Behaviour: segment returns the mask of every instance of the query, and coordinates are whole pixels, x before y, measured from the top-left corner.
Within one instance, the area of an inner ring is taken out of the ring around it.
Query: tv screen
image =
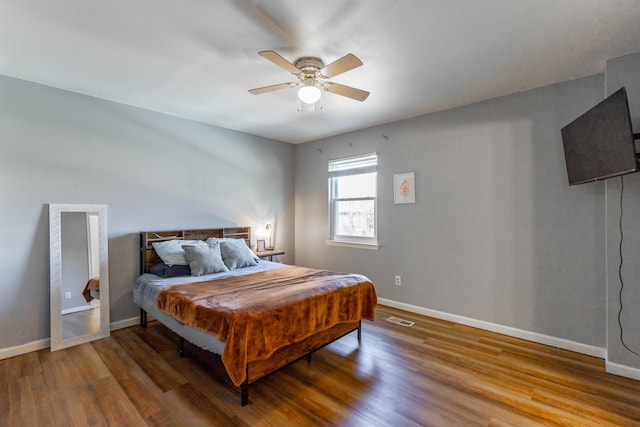
[[[623,87],[566,126],[561,130],[569,185],[574,185],[608,178],[639,171],[626,91]]]

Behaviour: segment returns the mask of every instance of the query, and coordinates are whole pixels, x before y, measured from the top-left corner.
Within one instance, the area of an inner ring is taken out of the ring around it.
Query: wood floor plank
[[[0,383],[7,382],[14,378],[34,375],[40,370],[38,356],[36,352],[26,354],[21,357],[14,357],[6,360],[8,365],[6,370],[0,370]]]
[[[493,427],[557,425],[595,426],[640,426],[640,382],[607,374],[600,359],[386,307],[378,307],[375,322],[363,322],[363,341],[359,344],[354,334],[350,334],[314,353],[310,362],[302,359],[251,385],[250,405],[240,406],[238,389],[230,382],[219,357],[188,344],[186,357],[180,358],[177,353],[178,338],[162,325],[151,321],[147,329],[137,326],[117,331],[109,338],[54,352],[43,350],[0,361],[0,426],[44,425],[51,426],[263,426],[489,426]],[[416,322],[409,328],[387,322],[389,315]]]
[[[70,408],[63,402],[64,394],[60,389],[63,381],[58,372],[58,367],[54,362],[62,358],[50,356],[56,353],[51,353],[47,350],[41,350],[38,353],[42,368],[40,378],[45,391],[39,392],[39,398],[42,406],[41,410],[44,414],[44,418],[52,421],[52,425],[61,427],[73,425],[70,413]]]
[[[149,357],[149,354],[153,354],[151,347],[146,343],[141,341],[135,333],[129,329],[118,331],[113,337],[135,362],[155,383],[161,390],[166,391],[176,388],[185,384],[186,380],[179,372],[171,368],[170,364],[161,357]],[[175,346],[173,350],[175,353]]]
[[[163,412],[164,408],[161,402],[163,392],[153,380],[147,376],[143,369],[133,360],[125,350],[121,348],[116,340],[112,337],[109,339],[104,339],[92,343],[97,352],[99,352],[105,364],[111,372],[114,378],[121,386],[126,395],[130,398],[136,408],[143,417],[153,418],[155,414]],[[154,353],[150,352],[148,357],[154,357]]]
[[[61,409],[59,394],[54,387],[50,387],[52,383],[49,376],[45,375],[49,369],[44,368],[41,375],[36,375],[30,376],[33,393],[37,400],[38,407],[34,414],[40,417],[44,425],[55,427],[56,426],[64,427],[70,424],[67,412],[63,406]]]
[[[607,379],[592,382],[587,381],[593,374],[588,375],[583,372],[565,368],[561,365],[555,365],[551,362],[540,363],[536,361],[532,366],[531,359],[521,359],[521,363],[517,363],[512,359],[507,360],[499,359],[484,360],[479,357],[470,357],[458,361],[458,368],[475,372],[479,375],[483,374],[484,380],[488,382],[499,381],[499,377],[509,377],[510,381],[503,386],[514,390],[520,385],[542,389],[553,388],[553,394],[558,395],[562,398],[571,398],[580,401],[582,405],[589,404],[605,405],[610,409],[624,410],[630,418],[635,419],[640,416],[640,408],[630,406],[627,402],[629,390],[617,388],[615,385],[618,380],[611,376],[614,382],[613,387]],[[449,361],[459,353],[460,349],[452,348],[446,342],[437,342],[431,350],[431,355]],[[591,399],[594,394],[598,395],[597,399]],[[499,357],[504,359],[504,354]]]
[[[100,413],[104,414],[104,418],[108,426],[146,426],[141,414],[137,411],[133,403],[124,392],[117,381],[112,376],[94,381],[91,385],[91,389],[87,393],[87,398],[95,401],[100,409]]]

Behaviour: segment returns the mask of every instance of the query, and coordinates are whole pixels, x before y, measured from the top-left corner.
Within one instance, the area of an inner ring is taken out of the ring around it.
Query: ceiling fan
[[[361,61],[354,55],[350,53],[326,66],[318,57],[303,57],[291,63],[273,50],[259,51],[260,55],[297,77],[298,81],[277,84],[249,90],[251,94],[257,95],[282,89],[301,86],[298,92],[299,99],[306,104],[313,104],[321,99],[322,90],[363,102],[369,96],[369,92],[329,81],[329,79],[363,65]]]

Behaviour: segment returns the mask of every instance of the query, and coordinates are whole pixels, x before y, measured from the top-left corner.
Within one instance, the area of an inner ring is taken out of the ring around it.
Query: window
[[[329,242],[338,242],[354,244],[373,245],[377,246],[377,228],[376,224],[377,202],[377,154],[373,153],[360,156],[334,160],[330,160],[328,164],[329,206]]]

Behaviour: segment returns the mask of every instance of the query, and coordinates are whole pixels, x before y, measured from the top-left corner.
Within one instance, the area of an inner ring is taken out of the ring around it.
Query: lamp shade
[[[266,224],[265,229],[265,237],[268,241],[268,244],[266,249],[271,250],[273,249],[272,240],[272,228],[271,224]]]
[[[299,89],[298,94],[299,99],[304,103],[309,104],[314,104],[320,99],[322,94],[320,89],[318,87],[311,85],[306,85]]]

